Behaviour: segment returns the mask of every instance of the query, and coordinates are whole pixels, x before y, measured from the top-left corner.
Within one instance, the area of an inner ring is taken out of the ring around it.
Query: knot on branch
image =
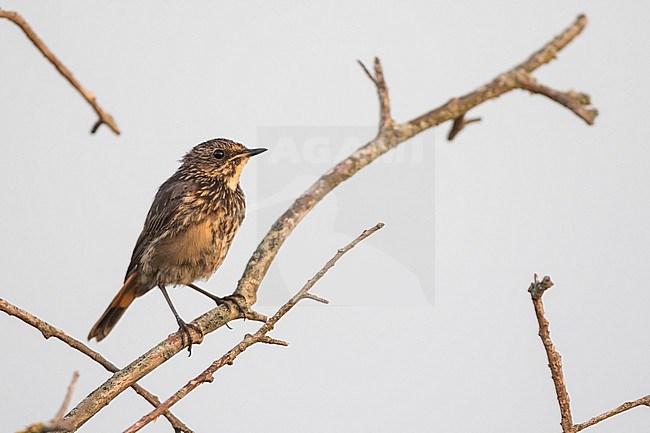
[[[544,276],[540,282],[537,274],[534,274],[534,280],[529,287],[528,291],[533,299],[540,299],[545,291],[552,287],[554,284],[549,276]]]

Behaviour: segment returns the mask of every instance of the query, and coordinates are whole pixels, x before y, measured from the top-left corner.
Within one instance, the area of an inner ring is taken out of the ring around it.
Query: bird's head
[[[262,148],[248,149],[243,145],[228,139],[220,138],[207,141],[197,145],[188,152],[183,158],[180,170],[190,177],[197,179],[212,181],[221,181],[233,190],[237,188],[240,176],[243,168],[251,157],[260,154],[268,149]]]

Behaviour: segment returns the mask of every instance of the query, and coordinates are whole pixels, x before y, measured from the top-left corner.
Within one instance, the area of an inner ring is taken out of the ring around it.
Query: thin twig
[[[57,413],[53,419],[51,424],[58,424],[63,418],[66,412],[71,400],[74,390],[77,381],[79,377],[79,374],[76,370],[73,374],[72,380],[69,385],[64,399]]]
[[[590,108],[591,102],[590,96],[584,93],[576,92],[572,91],[566,92],[559,91],[537,82],[537,80],[528,74],[522,72],[517,75],[521,88],[535,94],[539,94],[547,97],[555,101],[569,109],[588,124],[593,125],[598,114],[598,110],[594,108]]]
[[[99,118],[92,128],[90,133],[95,133],[99,127],[103,124],[107,125],[117,136],[121,132],[112,116],[101,108],[97,102],[96,97],[93,93],[84,88],[79,81],[75,78],[70,70],[58,60],[58,59],[33,30],[21,15],[13,11],[7,11],[0,9],[0,18],[5,18],[13,22],[18,25],[28,38],[44,56],[59,72],[81,95],[91,106],[97,114]]]
[[[251,257],[233,295],[244,299],[247,307],[254,305],[257,299],[257,291],[271,264],[284,242],[303,219],[323,198],[343,182],[387,152],[419,133],[446,121],[453,120],[480,104],[515,89],[521,88],[516,76],[521,72],[530,73],[554,59],[559,51],[568,45],[587,25],[587,17],[579,16],[568,28],[521,64],[474,91],[458,98],[454,98],[445,104],[408,122],[397,124],[383,130],[372,140],[330,169],[302,194],[274,224]],[[129,386],[154,370],[183,349],[189,343],[181,341],[178,333],[174,333],[107,380],[73,409],[65,418],[69,430],[77,429],[108,404]],[[229,305],[222,305],[207,312],[193,321],[206,336],[233,320],[240,318],[241,314]]]
[[[326,299],[318,296],[311,293],[306,293],[304,296],[304,298],[313,300],[320,303],[325,304],[329,304],[329,301]]]
[[[0,298],[0,311],[17,318],[41,332],[44,338],[48,339],[52,337],[57,339],[85,355],[102,366],[110,372],[115,373],[120,369],[105,358],[99,353],[90,348],[83,343],[69,336],[63,331],[51,325],[28,312],[17,307],[5,300]],[[160,405],[159,398],[136,383],[130,385],[135,391],[155,407]],[[165,416],[169,421],[176,432],[193,433],[192,430],[177,418],[170,412],[165,412]]]
[[[375,85],[377,89],[380,107],[380,116],[379,133],[388,128],[392,127],[396,123],[391,116],[391,109],[388,88],[383,73],[383,69],[379,58],[375,56],[374,63],[374,68],[375,72],[373,75],[360,60],[356,60],[360,65],[366,74]]]
[[[540,282],[538,279],[537,274],[534,274],[534,281],[529,288],[539,327],[539,336],[542,341],[546,352],[552,379],[554,383],[556,394],[560,409],[561,417],[561,424],[563,433],[573,433],[573,424],[569,396],[567,391],[563,373],[561,356],[555,348],[550,336],[549,323],[546,319],[542,299],[543,293],[554,285],[549,276],[545,276]]]
[[[288,346],[288,342],[270,337],[269,336],[265,336],[260,339],[260,342],[267,344],[273,345]]]
[[[464,129],[466,125],[477,122],[481,121],[481,117],[475,118],[465,119],[465,113],[463,113],[453,121],[452,127],[448,135],[448,140],[451,141],[455,138],[458,133]]]
[[[68,387],[63,401],[57,413],[53,419],[47,423],[40,422],[28,426],[16,433],[46,433],[60,431],[61,429],[61,424],[63,417],[66,412],[71,400],[74,389],[79,376],[78,372],[74,371],[71,382]]]
[[[272,344],[286,345],[286,342],[273,339],[266,335],[271,331],[279,320],[295,306],[300,300],[305,299],[308,292],[342,256],[353,248],[357,244],[383,227],[383,222],[378,224],[362,233],[346,246],[340,249],[303,287],[303,288],[288,301],[253,335],[247,334],[240,343],[235,346],[220,358],[213,362],[207,369],[190,381],[157,408],[143,417],[123,433],[135,433],[159,416],[162,411],[170,408],[193,390],[203,383],[212,382],[214,373],[225,365],[231,365],[237,356],[253,345],[260,342]]]
[[[518,66],[502,74],[480,88],[461,97],[452,99],[445,104],[408,122],[398,124],[381,132],[378,136],[330,169],[294,202],[291,206],[275,223],[261,242],[248,263],[243,275],[238,284],[236,293],[244,295],[251,305],[256,301],[257,291],[262,281],[281,246],[304,217],[331,191],[382,155],[419,133],[427,129],[457,118],[483,102],[493,99],[520,86],[516,76],[521,72],[529,73],[554,59],[559,51],[568,45],[585,27],[587,23],[586,17],[580,16],[567,29]],[[375,82],[376,78],[364,67],[367,75]]]
[[[542,299],[544,292],[554,285],[549,276],[546,276],[539,282],[537,274],[535,274],[533,283],[529,286],[528,290],[531,295],[539,327],[539,335],[543,343],[546,352],[552,379],[554,383],[561,414],[561,424],[563,433],[576,433],[609,418],[626,411],[639,406],[645,406],[650,407],[650,394],[636,400],[624,403],[616,408],[594,417],[584,423],[578,424],[573,424],[569,396],[567,390],[562,367],[561,356],[556,350],[550,336],[549,323],[545,317],[544,309]]]
[[[621,413],[639,406],[643,406],[650,407],[650,395],[645,395],[647,396],[641,398],[634,401],[624,403],[612,410],[608,411],[589,420],[583,423],[574,426],[574,432],[578,432],[609,418]]]
[[[485,101],[493,99],[513,90],[522,89],[528,84],[528,78],[532,72],[556,58],[557,54],[571,42],[583,31],[587,24],[587,17],[581,14],[574,23],[522,63],[497,77],[490,82],[480,87],[476,90],[458,98],[454,98],[445,104],[408,122],[409,126],[415,129],[415,133],[434,126],[446,121],[455,119]],[[572,104],[561,104],[582,118],[584,117],[575,111],[576,106]],[[587,123],[592,124],[598,113],[594,108],[588,116],[593,117],[592,121]],[[539,92],[545,96],[549,95]],[[535,92],[534,90],[524,89]]]

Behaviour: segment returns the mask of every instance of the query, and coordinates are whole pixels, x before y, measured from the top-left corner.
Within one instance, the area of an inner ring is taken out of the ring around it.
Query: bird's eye
[[[223,150],[218,149],[213,152],[213,156],[217,159],[219,159],[219,160],[224,158],[225,154]]]

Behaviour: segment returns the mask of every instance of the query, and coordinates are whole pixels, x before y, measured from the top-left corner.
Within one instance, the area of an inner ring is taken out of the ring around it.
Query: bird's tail
[[[136,283],[137,279],[137,271],[131,274],[127,279],[117,295],[114,298],[104,313],[93,327],[88,335],[88,340],[95,338],[99,341],[103,340],[110,332],[129,306],[137,296],[137,291],[138,287]]]

